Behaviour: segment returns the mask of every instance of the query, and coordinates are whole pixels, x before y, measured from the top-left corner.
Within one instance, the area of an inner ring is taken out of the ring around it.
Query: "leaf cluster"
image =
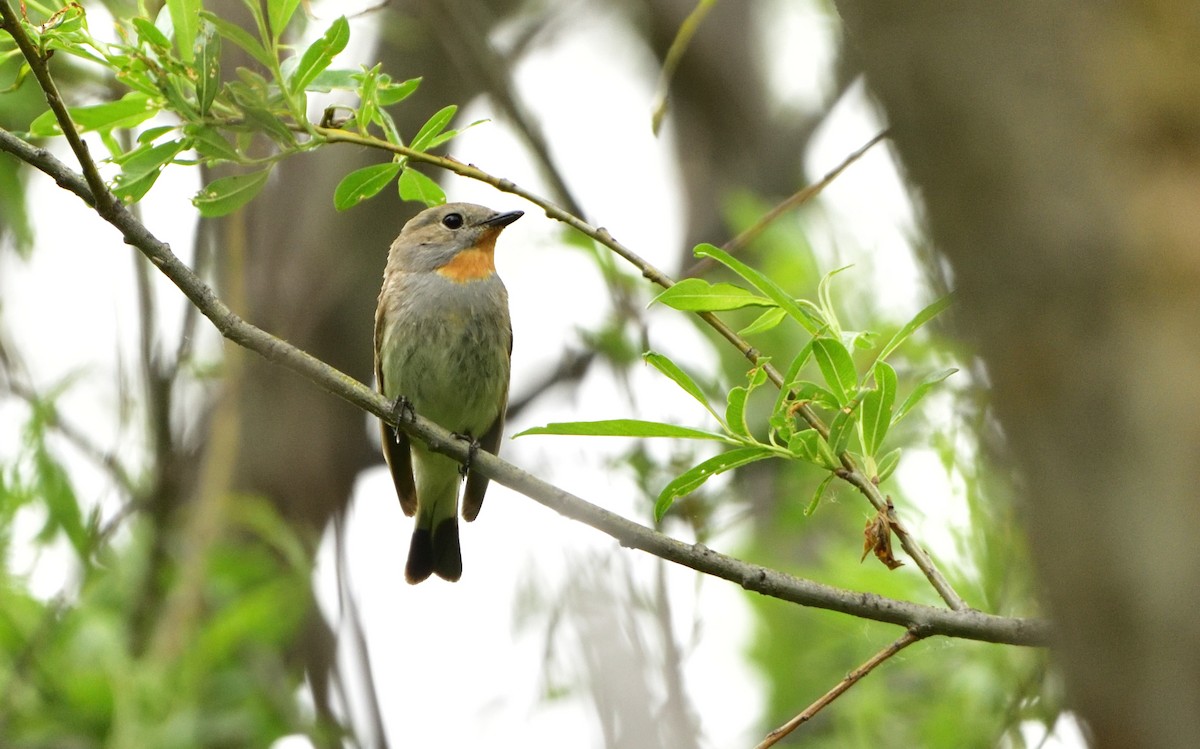
[[[295,50],[284,33],[299,24],[299,0],[242,0],[255,26],[251,32],[204,9],[202,0],[169,0],[156,16],[140,15],[119,23],[116,43],[101,42],[90,33],[84,8],[74,3],[56,11],[44,10],[49,20],[39,24],[26,20],[22,25],[44,57],[59,52],[101,68],[127,91],[117,100],[69,108],[70,118],[80,132],[96,132],[109,152],[109,161],[120,169],[110,187],[126,204],[141,200],[168,165],[235,165],[237,173],[212,180],[192,200],[202,216],[223,216],[244,206],[262,190],[279,160],[322,146],[327,142],[306,115],[313,96],[348,91],[358,103],[354,106],[330,106],[319,126],[378,134],[388,142],[422,152],[439,147],[460,132],[449,126],[458,109],[453,104],[434,113],[407,144],[386,108],[403,102],[419,88],[420,77],[396,82],[377,65],[354,70],[331,67],[349,43],[351,29],[346,17],[338,17],[313,43]],[[398,176],[399,197],[431,205],[445,202],[445,194],[433,180],[409,167],[405,156],[395,156],[392,161],[351,172],[336,189],[335,206],[341,211],[380,192]],[[257,64],[256,70],[240,66],[229,76],[221,69],[222,49],[226,44],[240,49]],[[27,137],[44,138],[63,134],[53,112],[47,110],[29,125]],[[116,133],[141,127],[133,142],[126,147]],[[17,50],[5,50],[0,40],[0,59],[12,56]],[[28,71],[28,62],[21,66],[20,82]]]
[[[723,409],[718,410],[695,380],[665,355],[649,352],[644,359],[702,405],[718,426],[711,431],[635,419],[558,423],[526,430],[523,434],[592,435],[712,440],[733,448],[703,461],[671,480],[660,492],[655,504],[655,517],[660,520],[677,498],[694,491],[714,476],[766,458],[802,461],[827,472],[812,494],[806,513],[814,512],[831,481],[843,470],[843,452],[862,465],[871,481],[877,485],[886,480],[899,464],[900,449],[885,450],[885,439],[890,429],[904,418],[936,386],[957,370],[949,369],[932,372],[910,386],[904,401],[897,401],[901,387],[897,372],[887,360],[907,339],[951,304],[948,296],[931,303],[899,329],[882,347],[876,347],[874,333],[845,331],[831,298],[831,281],[843,268],[827,273],[818,285],[817,300],[796,299],[764,274],[714,245],[702,244],[694,249],[697,258],[711,258],[739,276],[745,285],[691,278],[673,285],[658,295],[654,301],[685,312],[718,312],[752,307],[764,310],[742,333],[750,335],[767,331],[788,320],[806,330],[810,340],[793,357],[765,424],[752,429],[746,409],[752,394],[767,382],[768,357],[760,357],[747,374],[746,383],[728,389]],[[865,365],[858,364],[852,351],[873,354]]]

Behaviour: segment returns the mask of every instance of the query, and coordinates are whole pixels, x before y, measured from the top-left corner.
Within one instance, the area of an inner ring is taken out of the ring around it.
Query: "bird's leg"
[[[460,467],[459,471],[461,476],[465,478],[468,474],[475,455],[481,446],[481,443],[469,433],[453,433],[452,436],[460,440],[468,442],[468,454],[467,459]]]
[[[400,395],[394,400],[390,413],[390,419],[393,423],[392,428],[396,441],[399,442],[400,430],[396,425],[403,421],[412,421],[415,417],[415,411],[412,403],[405,395]]]

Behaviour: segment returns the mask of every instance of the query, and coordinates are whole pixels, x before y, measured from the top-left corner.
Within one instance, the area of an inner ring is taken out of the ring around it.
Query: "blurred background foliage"
[[[343,731],[364,747],[381,741],[379,722],[346,719],[347,693],[370,703],[370,673],[348,676],[337,661],[335,633],[315,609],[309,577],[320,534],[343,513],[358,474],[379,461],[360,413],[263,360],[182,344],[143,322],[141,360],[113,386],[125,446],[110,448],[54,407],[58,391],[72,383],[29,384],[18,351],[1,336],[6,431],[20,437],[0,468],[0,575],[0,738],[12,747],[265,746],[285,735],[304,734],[317,746],[336,746]],[[343,252],[346,246],[386,247],[401,222],[394,201],[374,200],[346,214],[328,210],[334,185],[349,170],[377,159],[373,154],[328,150],[281,163],[280,175],[242,215],[200,224],[196,260],[241,315],[362,380],[371,381],[370,349],[344,332],[371,318],[381,268],[375,254]],[[675,272],[691,267],[694,243],[727,241],[804,184],[811,138],[860,72],[852,55],[839,45],[821,93],[801,108],[780,100],[770,85],[762,38],[781,2],[717,3],[675,74],[670,99],[685,226]],[[545,697],[590,699],[602,730],[583,746],[708,746],[679,672],[690,646],[662,584],[632,576],[621,551],[578,561],[580,571],[564,589],[525,588],[518,600],[518,628],[545,633]],[[377,56],[396,81],[423,75],[419,106],[395,110],[400,131],[411,133],[432,110],[481,98],[519,137],[562,206],[578,205],[556,161],[509,74],[523,57],[590,13],[618,19],[630,39],[661,61],[692,1],[602,2],[422,0],[381,5],[365,16],[378,31]],[[1012,480],[986,468],[1004,443],[988,413],[985,375],[970,353],[933,327],[912,340],[892,359],[904,384],[951,365],[963,371],[887,438],[890,445],[927,457],[966,508],[954,518],[902,472],[885,487],[907,522],[950,536],[936,560],[971,605],[997,614],[1035,614],[1023,541],[1011,515]],[[814,746],[1024,746],[1027,720],[1053,725],[1062,707],[1040,651],[936,639],[915,645],[858,685],[789,741]],[[799,462],[766,461],[680,500],[660,525],[668,533],[701,540],[736,529],[739,556],[828,584],[936,605],[937,596],[920,575],[859,561],[868,506],[838,481],[812,515],[803,512],[824,472]],[[749,595],[754,631],[746,652],[767,692],[762,731],[786,721],[896,636],[894,628]],[[645,305],[654,292],[601,251],[595,266],[615,294],[609,314],[564,346],[561,365],[538,384],[513,383],[518,410],[599,370],[621,383],[647,343]],[[822,274],[841,265],[838,251],[813,245],[811,226],[830,220],[819,199],[775,223],[740,255],[798,297],[814,298]],[[22,192],[29,173],[5,157],[0,160],[0,224],[6,252],[29,253],[37,238]],[[887,318],[868,280],[851,269],[835,281],[842,320],[885,341],[904,321]],[[663,483],[699,458],[682,444],[667,459],[638,445],[612,463],[645,490],[645,520]],[[745,379],[746,360],[695,320],[710,349],[692,355],[720,363],[710,385],[714,399]],[[45,106],[35,86],[28,82],[0,99],[0,127],[21,131]],[[63,64],[54,70],[73,99],[111,97],[115,83]],[[806,340],[793,325],[754,336],[755,345],[785,364]],[[71,573],[61,591],[36,590],[31,569],[65,555]],[[75,474],[99,469],[104,501],[79,494]],[[806,18],[836,30],[837,17],[825,2],[806,4]],[[213,0],[205,6],[225,19],[246,22],[240,2]],[[929,261],[927,300],[951,285]],[[16,60],[0,62],[0,87],[15,79]],[[20,326],[20,310],[0,307],[3,326]],[[117,18],[135,11],[132,3],[102,3]],[[755,311],[728,314],[735,329],[753,322]],[[247,62],[226,44],[226,71]],[[184,327],[182,338],[210,336],[199,327]],[[763,424],[770,401],[752,402]],[[346,687],[347,678],[366,679],[366,689]]]

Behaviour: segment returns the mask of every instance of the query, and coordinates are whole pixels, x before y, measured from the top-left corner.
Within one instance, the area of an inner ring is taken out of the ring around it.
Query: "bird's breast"
[[[417,412],[453,431],[479,436],[490,426],[503,406],[508,387],[511,335],[506,292],[497,275],[470,282],[451,281],[433,273],[412,274],[386,286],[381,301],[380,366],[385,395],[391,398],[404,395],[410,399]]]

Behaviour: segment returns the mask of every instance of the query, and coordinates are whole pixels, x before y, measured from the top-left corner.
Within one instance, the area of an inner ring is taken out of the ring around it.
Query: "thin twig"
[[[697,4],[682,23],[665,56],[660,75],[652,115],[652,133],[657,136],[660,131],[663,120],[667,114],[670,83],[683,56],[704,19],[715,4],[716,0],[698,0]]]
[[[9,32],[28,63],[45,96],[47,103],[53,112],[65,138],[80,164],[84,178],[95,200],[92,206],[103,218],[113,205],[121,206],[120,201],[107,189],[87,146],[74,126],[66,106],[42,56],[25,31],[16,13],[8,0],[3,0],[0,4],[0,27]]]
[[[1047,646],[1052,633],[1048,621],[996,616],[973,610],[949,610],[820,584],[721,554],[699,544],[688,544],[669,537],[570,494],[484,451],[475,452],[462,440],[417,414],[398,419],[393,403],[375,391],[310,354],[242,320],[178,257],[120,204],[105,219],[158,267],[227,339],[308,379],[321,389],[396,426],[439,452],[463,463],[470,458],[473,467],[484,475],[568,517],[608,534],[624,546],[641,550],[698,571],[733,582],[751,591],[796,604],[819,608],[906,627],[920,627],[926,633],[1013,645]],[[91,198],[86,181],[43,149],[36,149],[0,128],[0,149],[18,155],[78,196]]]
[[[721,248],[731,254],[736,254],[756,238],[772,223],[785,213],[800,207],[819,194],[847,168],[862,157],[866,152],[889,135],[889,131],[885,129],[849,155],[837,166],[826,174],[818,181],[803,188],[776,205],[752,225],[724,244]],[[716,264],[711,258],[705,257],[695,263],[681,275],[685,278],[697,277],[704,274]]]
[[[814,717],[817,713],[836,699],[878,666],[908,646],[929,635],[911,627],[905,634],[876,654],[863,664],[849,674],[824,695],[786,723],[770,732],[754,749],[769,749],[799,726]]]

